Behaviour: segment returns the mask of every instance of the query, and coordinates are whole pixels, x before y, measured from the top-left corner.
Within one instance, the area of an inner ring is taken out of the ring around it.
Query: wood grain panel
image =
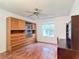
[[[18,26],[19,30],[25,30],[25,21],[21,20],[18,21]]]
[[[74,49],[79,50],[79,16],[72,16],[72,49]]]
[[[58,59],[79,59],[79,51],[77,50],[78,51],[74,50],[66,49],[62,48],[58,48],[58,55],[57,53]]]

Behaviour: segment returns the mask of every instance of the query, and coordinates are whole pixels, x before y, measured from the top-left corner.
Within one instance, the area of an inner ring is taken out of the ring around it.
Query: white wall
[[[68,16],[60,16],[62,17],[57,17],[50,19],[46,19],[48,20],[44,19],[39,21],[37,21],[37,37],[38,41],[51,43],[56,44],[57,44],[57,37],[58,37],[62,39],[66,39],[66,21],[68,21]],[[48,37],[43,37],[41,28],[42,26],[42,24],[47,24],[48,23],[54,23],[55,25],[55,30],[56,28],[55,33],[55,37],[50,37],[52,38]],[[66,45],[65,43],[64,45]],[[65,40],[65,42],[66,42],[66,41]]]
[[[23,19],[28,21],[35,22],[33,21],[28,19],[28,20],[21,16],[19,16],[10,12],[6,11],[2,9],[0,9],[0,52],[2,52],[6,51],[6,17],[10,16],[14,16],[14,17]]]
[[[75,15],[79,15],[79,0],[75,0],[74,4],[71,11],[70,16]]]

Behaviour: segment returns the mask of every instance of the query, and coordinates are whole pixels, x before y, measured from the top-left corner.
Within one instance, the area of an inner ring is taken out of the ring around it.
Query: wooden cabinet
[[[36,32],[35,32],[36,31],[36,28],[35,27],[36,25],[35,26],[33,25],[34,23],[31,23],[29,22],[30,24],[28,25],[26,23],[28,23],[27,21],[24,21],[20,19],[17,19],[13,17],[9,17],[7,18],[7,51],[13,51],[22,47],[26,45],[33,43],[36,41],[36,38],[35,37],[36,37]],[[31,37],[28,37],[29,35],[33,35]],[[32,25],[32,27],[29,27],[30,26],[30,24]],[[33,29],[34,29],[34,33],[33,33]],[[27,31],[31,31],[31,33]],[[25,28],[28,27],[28,28]],[[30,29],[29,28],[30,28]],[[27,32],[27,33],[26,33]],[[34,34],[34,35],[33,34]]]
[[[22,19],[17,19],[13,17],[8,17],[7,20],[7,31],[8,29],[7,34],[8,34],[7,37],[8,35],[7,42],[7,49],[8,51],[12,51],[17,49],[21,47],[26,45],[26,41],[25,32],[25,21],[21,20]]]
[[[18,26],[19,30],[25,30],[25,21],[21,20],[18,21]]]
[[[14,51],[14,50],[26,45],[26,39],[24,34],[15,34],[17,35],[13,34],[11,37],[11,43],[12,51]]]
[[[36,34],[36,24],[35,23],[27,22],[26,23],[26,28],[25,32],[26,32],[27,39],[31,38],[33,42],[34,41],[37,41]]]
[[[12,18],[9,18],[9,19],[11,26],[12,31],[13,30],[17,30],[18,28],[18,20],[16,19],[15,21],[14,18],[10,17]]]
[[[11,30],[25,30],[25,21],[18,19],[11,17],[9,18],[8,18],[10,23],[8,23],[12,26],[10,26]]]

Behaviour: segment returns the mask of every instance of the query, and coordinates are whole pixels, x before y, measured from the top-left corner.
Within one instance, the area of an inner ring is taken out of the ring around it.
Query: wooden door
[[[79,50],[79,16],[72,16],[72,49],[74,49]]]

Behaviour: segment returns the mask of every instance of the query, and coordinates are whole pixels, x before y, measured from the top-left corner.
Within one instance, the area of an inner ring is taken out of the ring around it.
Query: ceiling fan
[[[25,11],[26,15],[27,13],[31,14],[26,17],[30,17],[34,16],[38,18],[41,16],[39,15],[45,15],[40,12],[43,10],[36,8],[32,11]]]

